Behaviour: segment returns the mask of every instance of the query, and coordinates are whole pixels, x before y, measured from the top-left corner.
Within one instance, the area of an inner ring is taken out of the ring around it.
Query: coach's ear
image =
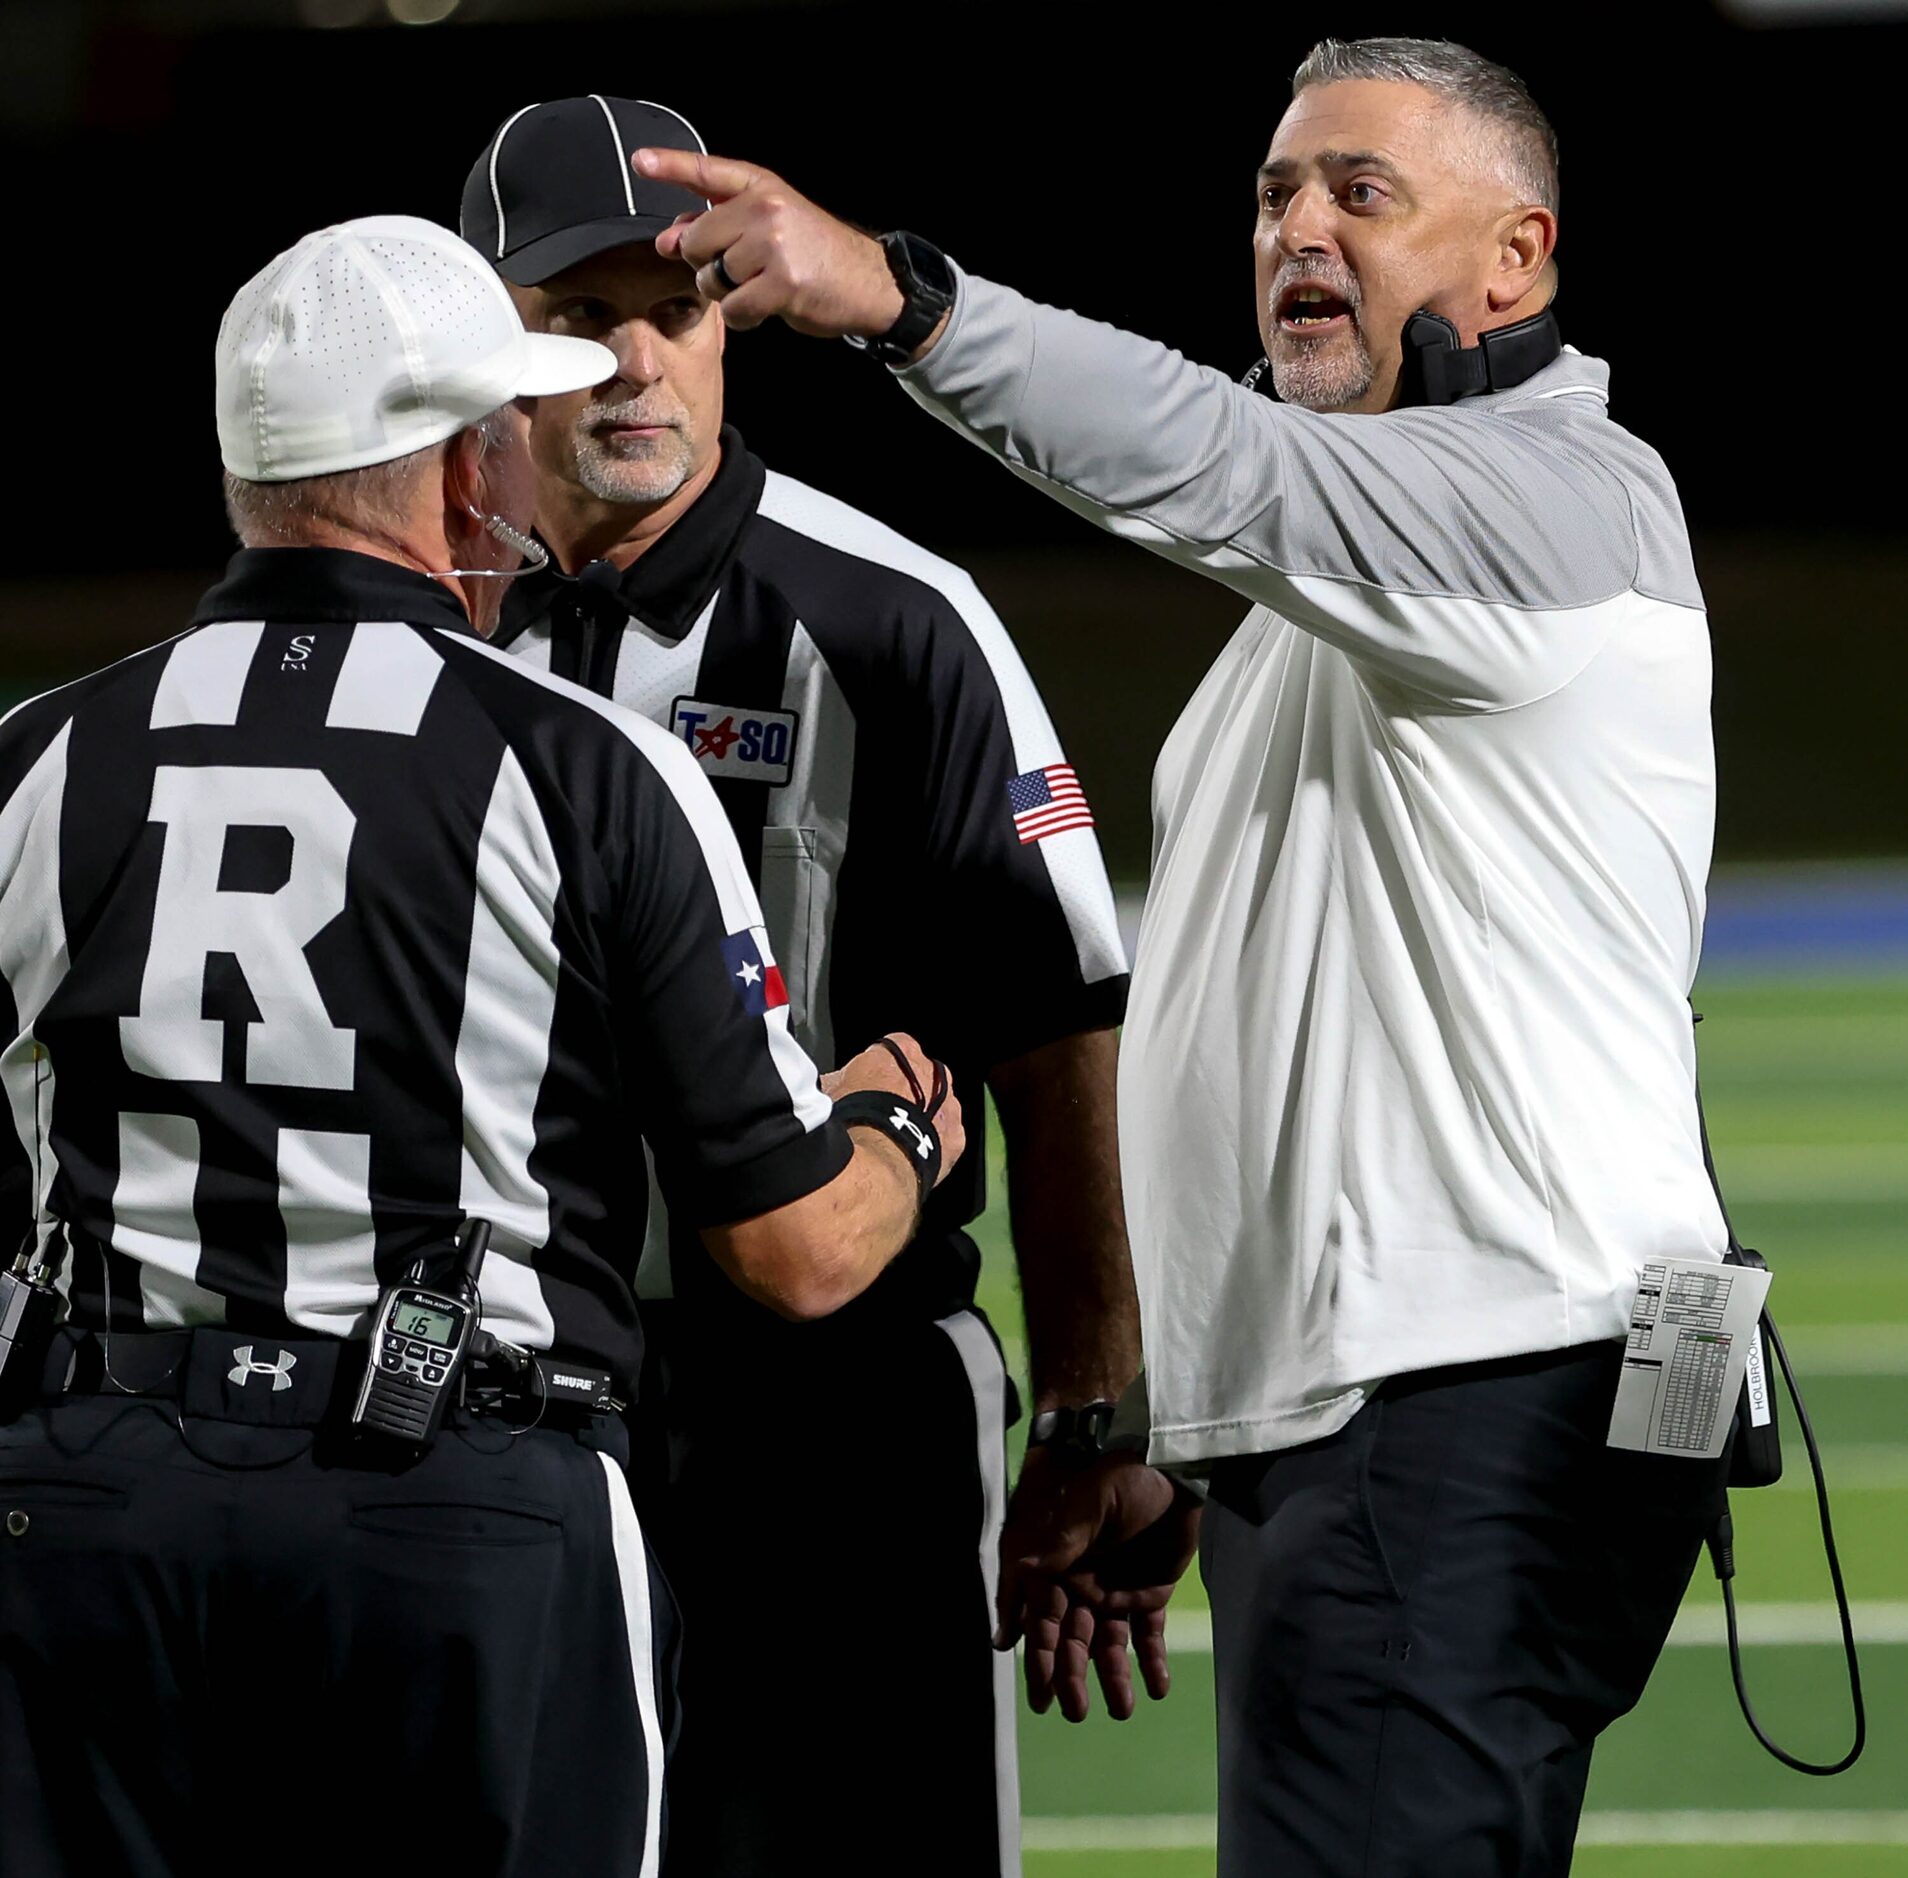
[[[482,561],[471,561],[470,555],[486,538],[484,520],[489,510],[481,465],[487,446],[482,431],[474,426],[458,432],[446,443],[442,463],[443,527],[452,566],[483,565]]]

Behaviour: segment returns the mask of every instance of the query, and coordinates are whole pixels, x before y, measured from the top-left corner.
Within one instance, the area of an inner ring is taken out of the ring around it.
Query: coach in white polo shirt
[[[1382,39],[1314,49],[1259,175],[1257,309],[1277,402],[1151,343],[956,272],[919,241],[877,247],[748,165],[638,156],[717,198],[676,240],[742,327],[778,312],[806,331],[908,340],[902,380],[915,399],[1084,516],[1229,585],[1253,606],[1169,740],[1157,770],[1157,855],[1125,1036],[1120,1092],[1125,1176],[1151,1383],[1153,1459],[1212,1476],[1204,1540],[1219,1688],[1221,1873],[1546,1874],[1566,1871],[1594,1738],[1642,1690],[1719,1497],[1718,1465],[1611,1452],[1603,1442],[1638,1267],[1652,1255],[1719,1256],[1726,1236],[1699,1152],[1689,1014],[1713,821],[1707,629],[1677,493],[1660,458],[1610,419],[1608,367],[1563,348],[1553,317],[1556,138],[1516,76],[1456,46]],[[1081,1476],[1086,1531],[1062,1675],[1082,1675],[1096,1585],[1128,1563],[1115,1545],[1158,1501],[1128,1462]]]

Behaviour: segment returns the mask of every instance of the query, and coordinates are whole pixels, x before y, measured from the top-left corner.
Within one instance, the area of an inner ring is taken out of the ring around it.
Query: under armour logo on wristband
[[[290,1370],[296,1366],[298,1359],[290,1352],[280,1350],[277,1363],[267,1363],[254,1360],[254,1345],[237,1346],[234,1351],[235,1365],[228,1373],[228,1380],[242,1388],[251,1375],[268,1375],[273,1377],[272,1388],[274,1392],[289,1390],[291,1386]]]
[[[917,1157],[925,1161],[931,1157],[932,1147],[927,1132],[914,1122],[903,1108],[895,1108],[889,1119],[889,1125],[897,1135],[906,1132],[915,1138],[916,1145],[913,1151]]]

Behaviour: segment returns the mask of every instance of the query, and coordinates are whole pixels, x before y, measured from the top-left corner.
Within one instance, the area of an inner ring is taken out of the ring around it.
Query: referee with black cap
[[[705,1254],[766,1309],[810,1316],[851,1298],[910,1237],[935,1167],[961,1150],[958,1102],[908,1099],[937,1073],[909,1042],[888,1040],[821,1086],[788,1021],[753,889],[708,784],[680,744],[632,714],[480,643],[532,517],[521,398],[599,382],[613,362],[597,344],[527,333],[488,263],[442,228],[384,216],[309,235],[240,290],[219,333],[217,389],[228,507],[245,548],[180,636],[16,709],[0,727],[0,1076],[13,1125],[0,1156],[0,1225],[23,1250],[0,1278],[0,1863],[9,1878],[186,1878],[241,1867],[654,1878],[660,1867],[676,1618],[629,1501],[625,1423],[642,1349],[631,1272],[647,1205],[639,1133]]]
[[[616,366],[593,390],[539,400],[531,426],[539,531],[557,565],[515,586],[498,637],[516,656],[643,713],[675,736],[712,782],[761,894],[797,1037],[826,1061],[902,1024],[970,1090],[986,1080],[1001,1114],[1037,1411],[1069,1411],[1117,1396],[1138,1368],[1137,1314],[1119,1201],[1113,1102],[1115,1036],[1128,980],[1113,907],[1085,796],[1007,632],[967,575],[869,517],[764,465],[723,420],[723,320],[683,265],[658,260],[653,238],[703,199],[638,177],[628,158],[643,143],[702,149],[688,120],[657,104],[594,95],[522,107],[503,120],[470,168],[461,227],[507,281],[529,328],[605,344]],[[669,1436],[638,1495],[686,1612],[683,1749],[672,1769],[672,1869],[685,1875],[892,1871],[901,1845],[910,1871],[980,1875],[1019,1870],[1011,1661],[989,1649],[998,1548],[1042,1550],[1058,1450],[1037,1446],[1009,1514],[1003,1437],[1013,1397],[992,1332],[972,1303],[979,1256],[963,1228],[982,1210],[984,1156],[974,1154],[937,1193],[915,1242],[863,1299],[822,1325],[781,1323],[728,1281],[699,1245],[665,1175],[671,1228],[654,1220],[638,1283]],[[853,1673],[843,1639],[880,1606],[936,1638],[933,1695],[896,1707],[886,1678]],[[1098,1422],[1063,1413],[1035,1422],[1039,1434]]]

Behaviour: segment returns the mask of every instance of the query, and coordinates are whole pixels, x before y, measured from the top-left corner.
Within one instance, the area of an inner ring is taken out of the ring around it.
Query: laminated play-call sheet
[[[1706,1261],[1665,1259],[1646,1263],[1632,1315],[1608,1438],[1610,1446],[1696,1458],[1719,1456],[1726,1441],[1772,1275],[1763,1269]]]

